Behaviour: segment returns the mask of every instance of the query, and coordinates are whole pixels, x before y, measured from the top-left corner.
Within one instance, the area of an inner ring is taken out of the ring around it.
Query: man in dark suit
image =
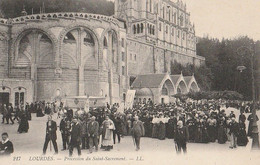
[[[140,141],[141,137],[145,135],[145,131],[144,126],[142,122],[142,121],[139,120],[138,116],[135,116],[134,118],[135,122],[134,120],[132,130],[132,134],[134,141],[134,142],[136,146],[136,151],[140,150]]]
[[[71,124],[70,126],[70,121],[68,119],[65,115],[61,116],[63,117],[60,123],[60,131],[62,136],[63,148],[62,150],[66,150],[68,144],[69,147],[69,134],[70,128]]]
[[[14,151],[12,142],[8,139],[8,135],[7,133],[3,133],[2,136],[2,142],[0,142],[0,156],[3,156],[6,155],[4,156],[11,155]]]
[[[177,153],[181,153],[181,148],[185,154],[187,152],[187,148],[186,144],[188,139],[189,139],[189,134],[188,130],[186,126],[183,126],[183,121],[179,120],[177,123],[177,129],[175,133],[175,137],[174,139],[176,146],[177,144],[176,149]]]
[[[92,153],[93,147],[94,146],[95,146],[95,150],[98,151],[98,144],[99,128],[99,124],[96,120],[95,122],[96,118],[95,116],[92,116],[91,120],[88,124],[88,130],[87,128],[88,132],[89,141],[90,149],[90,153]]]
[[[47,147],[50,140],[52,141],[54,147],[55,153],[56,154],[58,154],[58,149],[56,141],[57,139],[56,130],[57,132],[57,126],[56,122],[52,120],[52,116],[49,115],[48,118],[48,120],[46,124],[46,134],[45,141],[43,149],[43,153],[45,156],[47,148]]]
[[[73,118],[72,123],[71,130],[70,135],[71,133],[71,138],[69,148],[69,156],[72,156],[73,152],[73,149],[76,147],[78,151],[78,155],[80,156],[81,154],[81,150],[80,146],[81,142],[81,128],[79,123],[77,119],[78,118]]]
[[[7,115],[6,116],[7,124],[9,124],[9,119],[12,123],[13,125],[14,123],[14,122],[12,118],[13,108],[11,104],[9,104],[9,106],[7,108]]]

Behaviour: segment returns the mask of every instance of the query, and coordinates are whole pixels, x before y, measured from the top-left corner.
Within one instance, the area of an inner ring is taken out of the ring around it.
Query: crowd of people
[[[43,101],[44,102],[27,103],[23,106],[16,106],[13,108],[11,104],[2,108],[3,120],[8,124],[10,119],[12,125],[16,119],[19,122],[18,133],[28,132],[29,128],[29,122],[32,118],[31,113],[36,113],[36,117],[42,117],[48,114],[48,120],[46,124],[46,135],[42,153],[46,155],[47,147],[51,140],[56,155],[58,153],[57,138],[57,130],[60,131],[62,139],[62,150],[69,150],[69,155],[73,156],[73,149],[77,147],[78,155],[81,155],[81,150],[88,149],[90,154],[94,151],[98,151],[99,147],[107,151],[111,150],[116,142],[120,143],[122,137],[131,135],[135,144],[137,152],[140,148],[140,138],[143,136],[163,140],[167,138],[174,139],[177,152],[179,153],[182,149],[185,154],[187,150],[186,146],[186,142],[201,143],[217,142],[223,144],[230,140],[230,148],[236,148],[237,146],[246,146],[248,142],[248,136],[252,137],[252,130],[253,116],[250,114],[247,119],[244,113],[251,113],[253,103],[231,102],[224,102],[218,100],[203,102],[178,102],[167,104],[155,104],[151,101],[144,103],[135,103],[132,109],[127,109],[123,112],[118,112],[118,104],[108,105],[106,107],[92,108],[87,112],[80,108],[75,111],[65,106],[61,102],[59,105],[55,102],[51,103]],[[240,111],[240,115],[236,116],[234,112],[227,114],[224,109],[230,106],[234,107]],[[58,113],[58,118],[61,118],[60,123],[57,124],[53,118],[53,113]],[[248,131],[246,134],[246,120],[249,121]]]

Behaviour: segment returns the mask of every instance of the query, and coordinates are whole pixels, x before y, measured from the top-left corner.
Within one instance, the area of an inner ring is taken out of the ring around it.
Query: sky
[[[188,11],[191,13],[191,21],[195,23],[196,35],[202,37],[207,35],[211,37],[222,39],[223,38],[234,38],[240,36],[244,36],[246,35],[255,40],[260,40],[260,0],[183,0],[183,2],[186,2]],[[174,0],[172,1],[178,1]]]
[[[221,39],[222,38],[234,38],[242,35],[246,35],[255,40],[260,40],[260,0],[183,0],[183,2],[186,2],[188,11],[190,11],[191,15],[191,21],[195,23],[196,35],[202,37],[206,35],[212,37]]]

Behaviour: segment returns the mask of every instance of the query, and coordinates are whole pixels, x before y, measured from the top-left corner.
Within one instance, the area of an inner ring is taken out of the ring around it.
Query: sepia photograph
[[[194,165],[260,165],[259,129],[260,105],[260,0],[254,0],[0,0],[0,164],[11,165],[36,165],[41,164],[56,165],[89,164],[98,165],[102,164],[121,165],[167,165],[171,164]]]

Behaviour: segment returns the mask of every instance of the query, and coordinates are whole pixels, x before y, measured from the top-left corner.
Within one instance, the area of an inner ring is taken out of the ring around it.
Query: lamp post
[[[259,136],[256,114],[256,108],[255,103],[256,103],[255,86],[254,68],[254,64],[255,48],[255,42],[253,45],[253,49],[246,46],[239,47],[238,49],[238,53],[241,53],[243,51],[249,51],[250,55],[251,55],[250,59],[251,63],[251,69],[252,87],[252,98],[253,102],[252,111],[253,120],[252,129],[252,140],[253,138],[252,146],[251,150],[255,150],[259,149]],[[239,66],[239,68],[244,68],[240,70],[243,70],[247,67]]]

